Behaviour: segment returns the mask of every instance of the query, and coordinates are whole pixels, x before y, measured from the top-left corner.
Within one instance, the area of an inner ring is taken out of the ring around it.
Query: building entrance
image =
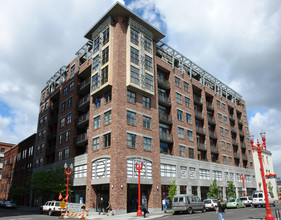
[[[136,212],[138,209],[138,184],[128,184],[127,191],[127,212]],[[141,185],[141,204],[146,198],[147,204],[148,204],[150,192],[151,190],[151,185]]]
[[[94,188],[97,197],[96,198],[96,211],[99,212],[101,210],[100,203],[101,198],[103,198],[104,202],[104,207],[105,209],[108,205],[109,199],[109,184],[104,184],[102,185],[95,185]]]

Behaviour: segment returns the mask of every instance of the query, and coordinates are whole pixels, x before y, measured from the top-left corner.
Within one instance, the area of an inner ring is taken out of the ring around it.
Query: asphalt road
[[[232,209],[226,209],[226,213],[224,215],[224,219],[227,220],[231,220],[260,219],[264,219],[264,218],[266,214],[266,210],[267,209],[258,207],[259,208],[247,207],[246,208]],[[192,214],[185,214],[167,215],[161,218],[158,218],[163,220],[165,219],[170,220],[170,219],[177,220],[214,220],[218,219],[218,217],[215,211],[209,211],[205,213],[200,212],[196,212]],[[275,209],[279,209],[281,213],[281,204],[276,204],[276,207],[271,207],[271,210],[274,217],[275,217]]]

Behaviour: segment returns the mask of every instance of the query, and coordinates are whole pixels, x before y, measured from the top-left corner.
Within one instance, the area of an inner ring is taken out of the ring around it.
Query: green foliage
[[[231,181],[227,181],[228,187],[227,197],[230,198],[234,198],[235,197],[234,186],[233,182]]]
[[[215,178],[212,184],[211,184],[209,188],[209,192],[207,194],[208,197],[211,198],[217,199],[218,198],[219,186],[218,187],[217,182]]]
[[[272,186],[271,182],[268,182],[267,186],[268,188],[268,190],[272,198],[274,198],[273,190],[273,186]]]
[[[34,173],[31,179],[31,187],[36,196],[41,196],[45,197],[54,196],[58,196],[60,192],[61,193],[65,192],[66,190],[66,177],[64,174],[64,169],[61,165],[61,167],[56,167],[55,169],[51,168],[47,170],[39,171]]]
[[[11,198],[15,200],[18,198],[23,197],[29,194],[29,192],[25,187],[19,186],[12,186],[10,189],[9,193]]]
[[[177,193],[177,186],[175,182],[175,178],[171,183],[171,184],[169,188],[168,194],[170,199],[173,200],[174,197]]]

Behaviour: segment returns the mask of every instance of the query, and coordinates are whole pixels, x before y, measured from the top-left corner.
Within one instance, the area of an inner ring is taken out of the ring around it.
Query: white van
[[[252,207],[253,205],[256,209],[257,206],[265,207],[266,205],[264,193],[263,191],[258,191],[254,193],[253,196]],[[269,203],[270,205],[275,206],[275,202],[274,200],[268,192],[268,197]]]
[[[189,214],[193,213],[193,211],[202,211],[203,213],[207,211],[206,210],[205,203],[201,201],[201,199],[197,196],[192,195],[188,195],[180,194],[182,195],[178,195],[174,196],[172,203],[172,210],[173,210],[175,214],[179,212],[186,212]]]

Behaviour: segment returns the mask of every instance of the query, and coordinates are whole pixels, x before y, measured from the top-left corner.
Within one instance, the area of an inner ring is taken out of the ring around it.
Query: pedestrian
[[[166,213],[167,207],[167,200],[165,196],[164,199],[162,201],[163,209],[164,213]]]
[[[111,215],[114,215],[111,204],[109,201],[107,208],[106,207],[107,211],[107,217],[111,212]]]
[[[147,200],[144,200],[143,204],[142,205],[142,209],[144,216],[144,218],[146,218],[146,214],[150,212],[148,212],[147,204]]]
[[[102,211],[104,216],[105,214],[105,207],[103,198],[101,197],[100,203],[100,207],[99,216]]]
[[[225,212],[225,204],[224,204],[222,199],[220,197],[217,204],[217,208],[216,212],[218,215],[219,220],[224,220],[223,215]]]

